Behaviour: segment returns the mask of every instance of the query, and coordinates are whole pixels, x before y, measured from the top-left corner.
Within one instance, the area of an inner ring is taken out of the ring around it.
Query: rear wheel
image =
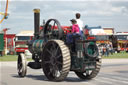
[[[59,40],[50,40],[52,41],[48,41],[45,46],[43,50],[42,57],[42,65],[44,73],[49,80],[54,81],[60,81],[64,80],[67,75],[68,75],[70,68],[70,62],[71,62],[69,49],[68,48],[64,43],[63,41]]]
[[[25,56],[22,52],[20,55],[19,53],[17,64],[18,75],[21,77],[25,77],[26,76],[27,68],[27,61]]]
[[[81,79],[91,79],[95,77],[96,77],[100,70],[101,64],[101,59],[98,59],[100,60],[96,62],[96,66],[94,70],[90,70],[83,72],[75,72],[76,75]]]

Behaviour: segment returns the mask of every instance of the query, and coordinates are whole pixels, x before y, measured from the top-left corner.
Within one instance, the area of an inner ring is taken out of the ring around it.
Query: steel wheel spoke
[[[18,67],[18,72],[21,73],[22,71],[23,65],[22,67],[22,62],[19,62]]]
[[[57,66],[55,65],[53,68],[53,76],[56,77],[57,77],[58,71],[59,71]]]
[[[50,64],[52,62],[48,61],[43,62],[46,64]]]
[[[52,69],[52,74],[55,78],[56,76],[56,70],[54,69]]]
[[[48,73],[49,77],[51,74],[50,70]]]
[[[53,48],[56,49],[55,43],[52,43]]]
[[[20,70],[22,67],[22,62],[19,62],[18,67]]]
[[[62,57],[62,54],[59,54],[57,57],[57,59]]]
[[[45,50],[52,56],[52,52],[48,49]]]
[[[65,56],[65,52],[66,50],[69,54],[69,50],[64,43],[61,43],[64,41],[58,40],[51,40],[47,42],[44,48],[42,55],[42,66],[44,73],[49,80],[54,81],[60,81],[64,79],[67,75],[69,73],[70,67],[70,56],[66,55]],[[64,48],[61,48],[61,46],[62,44]],[[48,59],[49,57],[49,61]]]
[[[57,61],[57,65],[62,65],[62,62],[61,61]]]
[[[20,74],[22,72],[22,68],[23,68],[22,66],[19,70]]]
[[[54,20],[53,29],[54,30],[56,22]]]
[[[51,46],[50,50],[52,54],[52,56],[53,56],[56,48],[52,47]]]
[[[58,45],[55,52],[55,56],[57,56],[57,53],[59,48]]]

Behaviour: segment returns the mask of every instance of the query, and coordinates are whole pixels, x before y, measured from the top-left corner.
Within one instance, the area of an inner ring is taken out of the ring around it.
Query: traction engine
[[[44,28],[40,30],[40,9],[34,9],[34,26],[35,24],[34,33],[34,39],[29,41],[28,42],[27,44],[29,48],[29,50],[32,54],[32,58],[33,62],[27,62],[26,56],[22,53],[18,55],[17,67],[18,71],[18,75],[21,77],[26,77],[27,67],[28,66],[33,69],[40,69],[42,68],[44,73],[48,80],[53,81],[60,81],[64,80],[67,76],[69,72],[69,71],[73,71],[79,78],[85,80],[94,78],[99,73],[101,65],[101,57],[99,53],[98,48],[95,42],[95,40],[88,40],[85,34],[82,35],[82,37],[79,35],[74,35],[73,38],[74,42],[72,43],[67,43],[66,38],[67,35],[69,31],[67,28],[62,28],[58,20],[54,19],[49,19],[43,27]]]

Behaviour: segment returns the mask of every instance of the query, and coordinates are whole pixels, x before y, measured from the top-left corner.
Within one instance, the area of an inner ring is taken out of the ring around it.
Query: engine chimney
[[[37,39],[38,39],[39,35],[40,22],[40,9],[36,9],[32,10],[34,11],[34,38]]]

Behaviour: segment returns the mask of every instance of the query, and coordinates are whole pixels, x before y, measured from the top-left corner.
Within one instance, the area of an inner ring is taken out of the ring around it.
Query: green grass
[[[113,55],[109,55],[108,57],[103,56],[103,59],[115,59],[119,58],[117,59],[124,58],[128,58],[128,53],[124,52],[120,52],[122,53],[114,53]],[[4,56],[1,57],[0,55],[0,61],[17,61],[18,55],[8,55]],[[28,59],[26,60],[31,61],[33,59]]]
[[[0,56],[0,61],[16,61],[18,57],[18,55],[7,55],[3,56]]]
[[[7,55],[3,56],[0,56],[0,61],[17,61],[18,57],[18,55]],[[32,59],[27,59],[28,61],[32,61]]]
[[[124,52],[119,52],[121,53],[115,53],[112,55],[107,56],[109,57],[103,56],[104,59],[111,59],[120,58],[118,59],[123,58],[128,58],[128,53]]]

